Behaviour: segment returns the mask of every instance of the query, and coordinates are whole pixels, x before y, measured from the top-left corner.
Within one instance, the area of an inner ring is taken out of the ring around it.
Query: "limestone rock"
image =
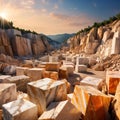
[[[72,102],[76,107],[77,108],[81,111],[84,117],[83,119],[88,120],[108,120],[109,116],[108,111],[111,100],[111,97],[108,96],[102,93],[96,89],[92,87],[88,86],[76,86],[74,92],[72,100]]]
[[[37,120],[37,106],[34,104],[26,100],[20,99],[17,100],[3,105],[3,116],[4,120]]]
[[[46,71],[57,71],[58,72],[60,67],[60,63],[58,62],[50,62],[46,64]]]
[[[5,73],[7,75],[12,75],[16,73],[16,66],[12,65],[9,65],[5,67],[3,71],[3,73]]]
[[[111,30],[108,29],[108,30],[104,32],[103,39],[102,38],[103,42],[105,42],[109,39],[111,34]]]
[[[30,68],[24,67],[16,67],[16,74],[17,76],[22,75],[27,75],[27,70]]]
[[[58,62],[59,61],[58,56],[49,56],[49,62]]]
[[[43,78],[50,78],[54,80],[58,80],[59,78],[58,72],[50,71],[44,71],[43,76]]]
[[[79,120],[81,118],[81,114],[75,107],[75,106],[68,101],[64,101],[60,102],[54,102],[49,105],[47,109],[47,111],[46,111],[42,114],[38,120]]]
[[[8,78],[7,79],[8,82],[11,83],[15,83],[17,87],[17,90],[20,91],[26,92],[27,90],[27,83],[31,82],[30,81],[30,78],[29,77],[24,75],[19,75],[21,76],[16,76]]]
[[[18,56],[25,56],[32,55],[31,42],[30,40],[19,36],[15,36],[11,38],[11,41],[14,54]]]
[[[4,83],[8,82],[7,79],[8,78],[12,77],[9,75],[1,75],[0,78],[0,83]]]
[[[0,86],[0,109],[1,109],[3,104],[10,102],[17,99],[16,85],[14,84],[9,84],[1,83]]]
[[[87,70],[87,66],[85,65],[76,65],[75,70],[77,72],[86,72]]]
[[[33,103],[37,104],[38,108],[38,111],[39,115],[43,113],[46,109],[47,106],[53,101],[59,101],[66,100],[67,98],[67,91],[65,82],[61,81],[55,81],[49,78],[43,78],[45,79],[41,79],[41,80],[29,83],[28,84],[27,88],[29,97],[30,97],[30,99]]]
[[[89,58],[81,57],[77,57],[76,61],[76,65],[82,65],[80,64],[87,65],[89,64]]]
[[[99,27],[101,28],[98,28],[97,34],[97,38],[100,40],[102,40],[104,31],[103,27]]]
[[[10,38],[14,36],[22,36],[20,31],[15,29],[7,29],[6,32],[7,34]]]
[[[104,80],[100,78],[90,77],[85,77],[84,79],[80,81],[80,85],[84,85],[91,86],[99,90],[102,90],[102,87],[105,86],[105,81]]]
[[[117,87],[120,81],[120,71],[107,71],[106,76],[106,80],[108,92],[110,94],[115,94]]]
[[[32,69],[28,69],[27,72],[27,77],[28,75],[31,79],[31,81],[34,81],[42,79],[44,71],[44,68],[30,68]]]

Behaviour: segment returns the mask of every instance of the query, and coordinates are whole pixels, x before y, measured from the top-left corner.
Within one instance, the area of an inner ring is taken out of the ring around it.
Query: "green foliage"
[[[111,17],[107,20],[105,20],[101,22],[95,22],[92,26],[88,26],[87,28],[82,29],[78,32],[75,34],[79,34],[84,32],[88,32],[93,28],[95,27],[98,28],[102,26],[108,25],[109,24],[115,21],[116,20],[120,20],[120,13],[115,16]]]

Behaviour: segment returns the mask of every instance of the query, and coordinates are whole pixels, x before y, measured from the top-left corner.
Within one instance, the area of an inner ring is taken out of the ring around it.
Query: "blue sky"
[[[30,29],[35,31],[39,33],[50,34],[67,33],[71,33],[76,32],[83,28],[93,24],[94,22],[98,22],[107,19],[112,16],[118,14],[116,13],[120,13],[120,0],[72,0],[0,0],[0,13],[2,13],[6,14],[6,19],[11,20],[14,22],[15,26],[17,26],[26,29]]]

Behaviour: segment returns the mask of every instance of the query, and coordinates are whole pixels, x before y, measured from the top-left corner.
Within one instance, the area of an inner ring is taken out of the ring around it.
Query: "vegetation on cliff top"
[[[77,34],[83,33],[84,32],[88,32],[94,27],[98,28],[102,26],[104,26],[113,22],[116,20],[120,20],[120,13],[115,16],[111,17],[107,20],[105,20],[101,22],[95,22],[92,26],[88,26],[88,27],[83,29],[76,33]]]

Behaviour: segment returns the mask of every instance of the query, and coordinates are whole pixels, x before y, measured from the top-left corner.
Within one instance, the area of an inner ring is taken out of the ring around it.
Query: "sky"
[[[15,27],[23,28],[28,30],[35,31],[38,33],[42,33],[48,35],[58,34],[67,33],[75,33],[84,28],[88,26],[90,26],[95,22],[99,22],[108,19],[108,18],[117,14],[120,13],[120,0],[0,0],[0,15],[2,14],[6,19],[13,22]]]

